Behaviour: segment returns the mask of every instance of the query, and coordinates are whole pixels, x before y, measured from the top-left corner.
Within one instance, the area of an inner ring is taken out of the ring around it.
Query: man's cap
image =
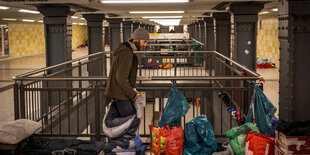
[[[133,32],[132,39],[137,40],[149,40],[150,39],[149,34],[144,28],[139,28],[137,29]]]

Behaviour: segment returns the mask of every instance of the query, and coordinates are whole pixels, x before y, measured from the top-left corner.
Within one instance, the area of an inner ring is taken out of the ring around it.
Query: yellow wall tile
[[[279,65],[279,57],[280,55],[279,50],[278,31],[278,18],[276,17],[268,19],[261,19],[259,16],[259,18],[262,22],[262,27],[257,26],[258,29],[257,34],[257,58],[268,58],[271,62],[276,64],[277,68]],[[259,21],[258,24],[259,26]]]
[[[10,57],[26,56],[27,55],[40,53],[45,52],[44,31],[44,29],[43,24],[9,24],[9,35]]]
[[[29,55],[41,53],[45,52],[45,44],[44,29],[44,25],[42,24],[24,24],[18,23],[16,24],[9,24],[9,35],[10,57],[16,57]],[[72,48],[75,48],[85,43],[86,40],[88,40],[87,30],[87,26],[73,25],[72,28],[73,29],[72,34]]]
[[[87,30],[87,26],[73,25],[72,28],[72,48],[74,48],[79,47],[79,46],[84,44],[88,39]]]

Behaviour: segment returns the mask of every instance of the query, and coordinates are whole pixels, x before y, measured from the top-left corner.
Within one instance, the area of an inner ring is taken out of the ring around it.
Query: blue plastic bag
[[[195,118],[189,122],[185,124],[184,130],[184,134],[186,147],[184,150],[183,155],[201,155],[199,154],[209,155],[216,151],[217,149],[217,144],[212,125],[210,123],[205,115],[200,115]]]
[[[277,109],[270,101],[265,95],[261,89],[255,85],[254,86],[253,100],[254,102],[254,112],[255,116],[256,124],[259,129],[261,133],[268,135],[272,125],[272,119],[274,115],[274,114],[277,110]],[[251,103],[247,117],[246,122],[249,122],[253,123],[253,116],[252,105]]]
[[[187,101],[181,92],[180,93],[172,82],[172,85],[169,93],[168,100],[165,107],[164,111],[159,124],[159,127],[162,127],[166,125],[169,125],[170,128],[177,126],[181,126],[181,117],[185,116],[188,111],[190,108],[190,107]]]

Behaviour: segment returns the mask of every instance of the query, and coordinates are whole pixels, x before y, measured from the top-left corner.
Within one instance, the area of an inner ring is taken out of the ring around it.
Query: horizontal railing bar
[[[200,87],[191,87],[181,86],[177,86],[178,89],[195,90],[250,90],[250,88],[244,87],[206,87],[208,86]],[[59,87],[55,87],[53,88],[26,88],[23,90],[28,91],[63,91],[69,91],[67,90],[76,91],[92,91],[95,89],[91,88],[69,88]],[[148,89],[155,90],[163,89],[167,89],[168,90],[172,88],[170,87],[164,86],[160,87],[156,86],[152,87],[147,86]],[[146,87],[140,86],[139,86],[135,88],[141,89],[145,89]],[[104,90],[107,88],[99,88],[99,90]]]
[[[137,77],[137,81],[142,81],[161,80],[165,81],[170,80],[259,80],[262,78],[258,77],[250,77],[249,76],[237,77],[224,76],[218,77],[214,76],[198,77],[191,77],[167,76],[163,77],[159,76],[147,76],[145,77]],[[45,78],[39,77],[26,77],[22,78],[18,78],[18,80],[29,81],[37,80],[42,81],[104,81],[108,80],[108,77],[58,77],[48,78],[50,77]]]
[[[84,56],[68,61],[55,65],[47,67],[46,67],[39,69],[29,72],[22,74],[12,77],[13,80],[17,80],[19,77],[32,75],[37,73],[51,69],[65,65],[70,64],[76,61],[80,61],[80,60],[95,56],[103,54],[108,54],[113,52],[99,52],[89,55]]]
[[[62,91],[72,91],[70,90],[75,91],[92,91],[95,89],[91,88],[70,88],[72,87],[67,88],[63,87],[58,87],[46,88],[42,87],[44,88],[24,88],[25,91],[53,91],[51,90],[59,91],[57,90]]]
[[[176,84],[176,87],[180,90],[193,90],[191,91],[200,90],[251,90],[251,88],[243,87],[178,87]],[[147,90],[169,90],[172,88],[170,87],[147,87]],[[135,87],[138,89],[142,91],[145,90],[145,87]]]
[[[39,136],[50,137],[76,137],[74,138],[81,137],[95,137],[95,136],[94,132],[93,134],[46,134],[42,133],[44,134],[39,133],[35,133],[34,136],[41,137]]]
[[[164,53],[213,53],[222,57],[232,63],[254,76],[257,76],[258,80],[262,79],[262,76],[248,69],[240,64],[239,64],[233,60],[232,60],[225,56],[215,51],[176,51],[169,51],[165,52],[159,51],[134,51],[134,53],[139,54]],[[73,59],[73,60],[62,63],[52,66],[43,68],[29,72],[12,77],[13,80],[22,80],[23,77],[28,76],[52,69],[58,67],[69,64],[76,61],[80,61],[80,60],[103,54],[110,54],[113,52],[99,52],[89,55],[83,56],[79,58]]]
[[[155,44],[151,43],[153,44],[149,44],[146,46],[197,46],[197,44],[183,44],[185,43],[181,44],[175,44],[177,43],[169,44],[170,43],[164,44]]]

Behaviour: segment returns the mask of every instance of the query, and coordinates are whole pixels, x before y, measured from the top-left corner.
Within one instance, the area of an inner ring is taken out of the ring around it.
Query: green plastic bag
[[[268,135],[270,132],[272,124],[272,119],[274,115],[274,114],[277,110],[277,108],[273,105],[260,88],[255,85],[254,86],[253,100],[254,104],[254,112],[255,116],[253,119],[253,115],[252,104],[250,106],[249,113],[248,111],[246,122],[251,122],[253,123],[254,118],[255,118],[257,126],[259,129],[261,133]]]
[[[227,132],[226,134],[229,139],[230,139],[230,143],[233,150],[236,155],[244,155],[245,153],[245,146],[246,144],[244,140],[247,135],[248,132],[251,131],[257,132],[260,133],[258,128],[254,124],[250,123],[245,123],[239,127],[235,127],[228,131]]]
[[[181,126],[181,117],[185,116],[188,111],[190,108],[190,107],[187,101],[181,92],[179,92],[174,84],[173,82],[169,93],[168,100],[164,109],[163,114],[160,121],[159,126],[160,127],[162,127],[166,125],[169,125],[170,128],[178,126]]]

